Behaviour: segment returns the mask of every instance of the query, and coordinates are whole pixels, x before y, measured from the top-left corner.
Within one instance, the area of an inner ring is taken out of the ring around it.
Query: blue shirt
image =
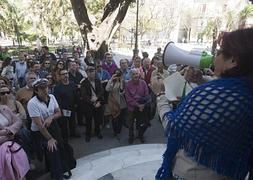
[[[124,81],[127,82],[130,80],[131,80],[130,71],[131,70],[127,69],[122,72],[123,74]]]
[[[101,72],[97,72],[97,76],[99,80],[104,81],[104,80],[108,80],[112,77],[111,76],[108,71],[104,70],[99,71]]]
[[[20,63],[22,62],[16,62],[15,69],[15,71],[17,78],[24,78],[26,73],[27,67],[27,66],[26,62]]]

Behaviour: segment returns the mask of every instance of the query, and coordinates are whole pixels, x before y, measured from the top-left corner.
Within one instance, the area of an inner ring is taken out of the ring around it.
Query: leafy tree
[[[0,31],[1,31],[6,35],[4,36],[11,37],[13,40],[13,45],[15,45],[15,41],[19,42],[18,43],[18,45],[22,45],[22,42],[25,40],[26,36],[25,34],[27,34],[26,31],[31,28],[32,23],[28,20],[25,18],[27,13],[26,9],[23,9],[19,7],[19,5],[20,1],[18,0],[11,3],[10,2],[6,0],[2,0],[0,4],[0,5],[3,10],[3,11],[0,12]]]
[[[253,17],[253,5],[251,4],[249,5],[247,5],[241,12],[240,10],[239,17],[239,28],[243,28],[245,27],[247,18],[252,17]]]
[[[235,24],[237,20],[236,15],[234,11],[229,11],[226,15],[226,30],[228,31],[232,31],[234,28]]]

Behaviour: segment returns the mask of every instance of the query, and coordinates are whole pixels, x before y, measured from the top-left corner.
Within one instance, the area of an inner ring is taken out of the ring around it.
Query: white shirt
[[[49,94],[50,100],[49,99],[49,103],[48,107],[44,102],[40,101],[35,95],[31,100],[30,99],[27,106],[28,112],[31,118],[38,117],[44,122],[47,117],[54,114],[56,109],[59,108],[58,102],[56,100],[54,96],[55,95]],[[35,122],[32,121],[31,128],[32,131],[39,131],[39,129],[35,123]]]

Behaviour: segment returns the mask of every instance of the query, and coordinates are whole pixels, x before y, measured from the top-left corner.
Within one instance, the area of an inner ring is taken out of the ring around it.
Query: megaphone
[[[205,68],[209,68],[210,66],[213,62],[213,56],[204,51],[187,51],[179,48],[175,46],[174,42],[169,42],[166,46],[164,50],[163,57],[163,64],[166,66],[168,66],[172,64],[178,64],[187,65],[203,69]]]

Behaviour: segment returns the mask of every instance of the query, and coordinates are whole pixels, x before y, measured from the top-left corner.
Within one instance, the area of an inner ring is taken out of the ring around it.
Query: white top
[[[0,114],[0,127],[4,127],[8,125],[9,124],[9,120],[1,113]]]
[[[55,95],[49,94],[50,100],[49,99],[49,103],[48,107],[44,102],[40,101],[35,95],[31,100],[30,99],[27,106],[28,112],[31,118],[35,117],[39,117],[42,121],[43,123],[45,119],[51,115],[53,115],[54,114],[56,109],[59,108],[58,102],[56,100],[54,96]],[[39,131],[39,129],[35,123],[35,122],[32,121],[31,128],[32,131]]]

